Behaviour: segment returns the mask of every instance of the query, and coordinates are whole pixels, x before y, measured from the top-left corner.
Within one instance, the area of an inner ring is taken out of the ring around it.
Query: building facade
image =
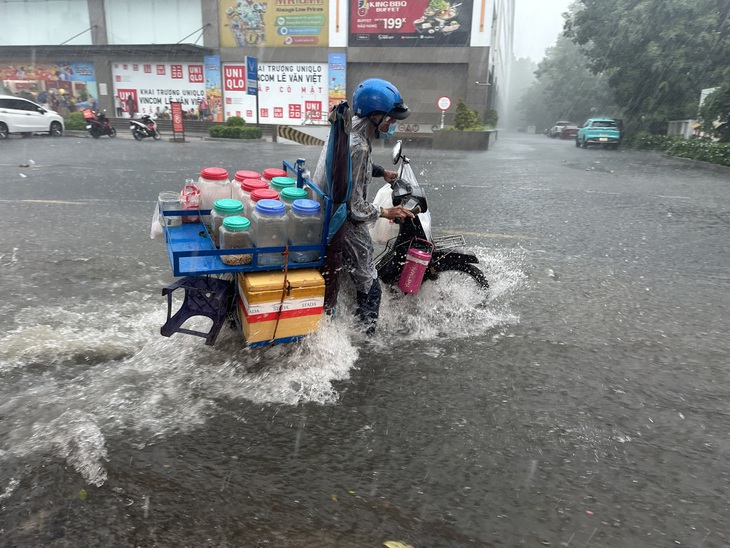
[[[445,117],[448,126],[459,98],[481,114],[492,108],[498,111],[507,105],[506,91],[512,54],[514,0],[124,0],[4,0],[0,2],[0,21],[7,22],[0,46],[0,83],[6,92],[37,96],[42,92],[72,96],[75,102],[91,104],[127,116],[130,109],[138,113],[163,113],[171,102],[180,102],[187,115],[219,121],[236,114],[251,123],[274,124],[324,123],[331,104],[350,97],[356,84],[369,77],[382,77],[396,84],[413,112],[400,131],[428,132],[440,122],[439,97],[452,99]]]

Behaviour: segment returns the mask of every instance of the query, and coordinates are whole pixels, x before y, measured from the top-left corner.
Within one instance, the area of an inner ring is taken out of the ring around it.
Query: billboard
[[[200,101],[206,97],[205,71],[203,63],[165,62],[156,63],[128,61],[129,62],[113,62],[111,67],[115,93],[122,101],[123,109],[127,112],[126,99],[131,95],[136,105],[136,113],[158,115],[170,107],[170,102],[180,101],[185,118],[198,120]]]
[[[362,47],[373,46],[417,47],[424,46],[469,46],[470,42],[473,0],[450,1],[446,0],[350,0],[350,26],[349,45]]]
[[[47,98],[50,92],[58,96],[70,95],[80,107],[95,107],[98,97],[94,66],[92,62],[71,62],[37,63],[31,62],[25,61],[13,61],[0,64],[0,93],[7,93],[16,94],[50,106],[55,109]]]
[[[261,1],[219,0],[219,30],[221,47],[328,47],[329,27],[328,22],[329,0],[265,0]]]
[[[259,101],[258,106],[260,124],[301,125],[307,122],[316,123],[326,123],[329,103],[328,63],[259,63],[258,68]]]

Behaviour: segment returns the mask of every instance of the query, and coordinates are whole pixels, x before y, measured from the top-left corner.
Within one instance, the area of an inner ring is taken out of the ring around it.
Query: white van
[[[52,136],[61,136],[64,131],[64,122],[62,117],[54,111],[50,111],[31,101],[23,98],[9,95],[0,95],[0,139],[5,139],[10,134],[22,134],[47,133]]]

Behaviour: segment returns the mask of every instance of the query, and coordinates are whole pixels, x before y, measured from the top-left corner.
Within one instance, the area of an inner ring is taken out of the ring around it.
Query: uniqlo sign
[[[246,65],[226,65],[223,66],[223,86],[225,91],[246,91]]]
[[[323,115],[322,108],[322,101],[305,101],[305,112],[310,118],[315,120],[322,119]]]
[[[182,65],[176,65],[174,64],[170,66],[171,76],[171,78],[176,79],[183,79],[183,69]]]
[[[301,118],[302,113],[301,109],[301,105],[297,104],[290,104],[288,108],[289,116],[290,118],[299,119]]]
[[[204,83],[204,78],[203,65],[188,65],[188,69],[189,81],[191,83]]]

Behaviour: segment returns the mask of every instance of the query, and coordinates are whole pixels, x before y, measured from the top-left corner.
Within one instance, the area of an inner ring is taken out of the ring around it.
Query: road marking
[[[489,233],[467,232],[449,230],[444,230],[445,233],[450,234],[459,234],[479,237],[492,238],[514,239],[535,240],[540,239],[536,237],[532,237],[521,235],[503,234]]]
[[[690,197],[678,196],[658,195],[659,198],[676,199],[689,200],[693,199]]]
[[[78,202],[55,200],[51,200],[29,199],[23,199],[19,202],[34,203],[56,204],[71,205],[87,205],[87,202]],[[12,200],[0,200],[1,201],[8,202]]]

